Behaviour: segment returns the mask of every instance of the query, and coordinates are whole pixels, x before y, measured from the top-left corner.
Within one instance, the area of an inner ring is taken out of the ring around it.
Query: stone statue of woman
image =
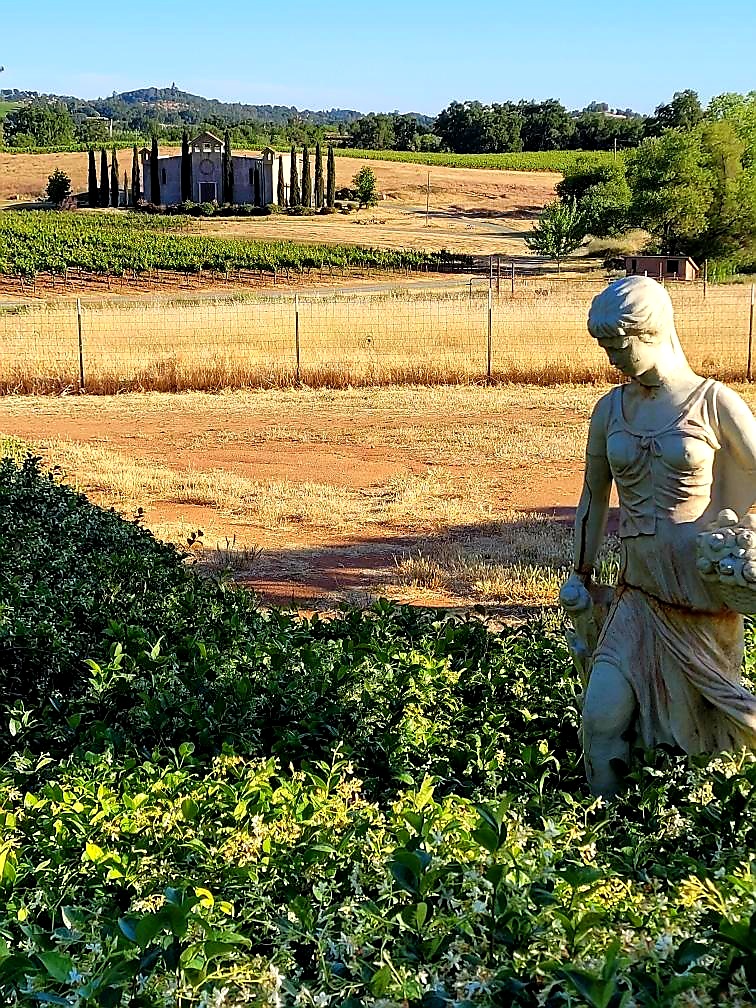
[[[604,537],[612,482],[616,484],[620,505],[621,570],[618,584],[590,658],[582,728],[586,770],[592,792],[609,797],[618,790],[634,736],[650,748],[662,742],[691,754],[756,747],[756,698],[742,685],[743,616],[725,606],[715,581],[704,579],[696,562],[697,537],[713,523],[724,508],[743,517],[756,500],[756,420],[740,396],[718,382],[702,378],[690,368],[675,331],[671,300],[664,287],[649,277],[631,276],[614,282],[592,301],[587,327],[612,362],[629,380],[599,399],[591,419],[587,443],[584,486],[576,514],[574,571],[561,593],[564,604],[580,610],[579,600],[598,597],[592,569]]]

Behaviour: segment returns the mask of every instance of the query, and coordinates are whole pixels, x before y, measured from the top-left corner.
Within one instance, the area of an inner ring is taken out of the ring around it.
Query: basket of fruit
[[[697,537],[697,566],[702,579],[715,585],[718,593],[727,608],[745,615],[756,614],[756,515],[747,514],[740,520],[731,509],[720,512],[716,521]]]

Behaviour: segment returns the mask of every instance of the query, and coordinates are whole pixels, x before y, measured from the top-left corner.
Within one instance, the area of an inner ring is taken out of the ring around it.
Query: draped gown
[[[743,617],[725,608],[713,585],[702,580],[696,566],[696,537],[729,503],[721,499],[726,489],[726,466],[717,417],[717,398],[725,387],[706,379],[691,393],[675,420],[654,431],[636,430],[624,419],[622,385],[610,391],[605,429],[592,431],[587,453],[606,456],[618,491],[620,506],[621,574],[614,598],[592,660],[614,665],[631,685],[637,702],[637,730],[646,747],[666,743],[689,753],[722,751],[756,746],[756,698],[742,685]]]

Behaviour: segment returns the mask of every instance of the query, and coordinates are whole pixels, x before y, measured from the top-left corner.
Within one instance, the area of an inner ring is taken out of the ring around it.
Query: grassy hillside
[[[578,741],[579,690],[557,622],[539,617],[516,629],[491,630],[479,619],[378,605],[369,612],[347,611],[328,621],[259,609],[251,596],[222,579],[201,579],[169,546],[44,475],[19,445],[5,445],[11,457],[0,463],[0,659],[2,735],[0,774],[0,999],[3,1003],[122,1006],[285,1004],[423,1008],[657,1006],[752,1004],[756,983],[756,878],[753,873],[755,764],[740,758],[689,761],[660,753],[637,762],[623,797],[609,806],[586,795]]]
[[[572,166],[578,158],[587,158],[597,164],[606,163],[614,157],[613,153],[604,151],[549,151],[494,154],[467,154],[404,152],[381,150],[343,149],[335,149],[336,156],[387,161],[396,161],[449,167],[495,169],[514,171],[545,171],[562,173]]]

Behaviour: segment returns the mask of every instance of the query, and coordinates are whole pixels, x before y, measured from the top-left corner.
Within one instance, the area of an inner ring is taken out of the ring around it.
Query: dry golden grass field
[[[427,227],[425,223],[426,189],[429,169],[424,165],[336,158],[337,187],[348,186],[354,174],[365,164],[375,171],[380,191],[387,196],[377,206],[347,215],[196,220],[191,226],[199,232],[225,236],[340,243],[353,243],[392,248],[416,248],[490,254],[527,255],[521,234],[532,227],[533,217],[554,195],[554,187],[560,176],[545,172],[514,172],[479,169],[434,167],[430,169],[430,212]],[[85,191],[87,184],[87,154],[79,153],[35,155],[0,153],[0,205],[13,206],[16,201],[35,200],[43,196],[48,176],[58,167],[71,176],[74,191]],[[121,166],[130,167],[130,151],[120,153]],[[164,153],[178,153],[177,149],[165,148]]]
[[[204,534],[190,549],[197,561],[241,580],[272,602],[330,609],[339,601],[365,602],[378,595],[421,604],[455,606],[484,603],[504,615],[518,614],[528,607],[552,603],[570,553],[570,527],[581,478],[583,446],[590,410],[605,386],[461,386],[382,388],[169,394],[127,394],[111,397],[7,397],[0,400],[0,433],[21,437],[34,445],[50,465],[60,465],[67,480],[98,502],[131,516],[141,506],[146,524],[163,538],[185,545],[200,528]],[[756,394],[751,386],[736,386],[753,408]]]
[[[297,384],[342,386],[486,380],[490,367],[492,379],[541,383],[611,380],[605,356],[585,331],[589,303],[606,281],[519,280],[513,296],[504,281],[500,296],[492,299],[489,336],[488,289],[479,282],[454,288],[300,296],[296,310],[293,295],[263,298],[85,303],[82,314],[82,352],[86,388],[89,392],[219,390],[231,387],[269,387]],[[0,392],[57,393],[79,389],[78,323],[75,300],[15,307],[0,305]],[[671,289],[679,332],[690,361],[702,373],[728,380],[744,379],[747,365],[750,289],[740,285],[711,287],[705,298],[700,287],[681,284]]]

